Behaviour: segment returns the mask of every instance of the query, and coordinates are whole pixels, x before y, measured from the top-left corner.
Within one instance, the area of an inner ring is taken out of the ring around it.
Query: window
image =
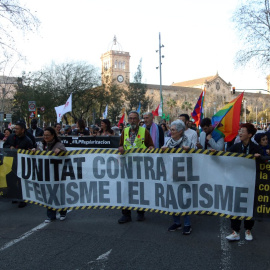
[[[115,60],[115,66],[113,67],[117,68],[117,60]]]
[[[120,60],[118,65],[119,67],[120,70],[122,68],[122,64]]]
[[[122,68],[125,69],[125,61],[123,61]]]
[[[218,80],[216,83],[216,90],[220,90],[220,82]]]

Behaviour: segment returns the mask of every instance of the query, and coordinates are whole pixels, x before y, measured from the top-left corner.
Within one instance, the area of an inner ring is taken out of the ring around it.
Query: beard
[[[137,127],[137,125],[135,124],[131,125],[130,124],[131,129],[135,130]]]

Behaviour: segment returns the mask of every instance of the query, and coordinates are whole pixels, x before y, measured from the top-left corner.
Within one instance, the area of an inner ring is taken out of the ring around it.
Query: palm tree
[[[171,116],[172,116],[172,112],[173,108],[175,108],[177,104],[177,102],[173,99],[171,99],[167,101],[167,106],[169,107],[170,115]]]
[[[183,110],[187,110],[185,111],[192,110],[193,109],[192,104],[190,102],[186,101],[184,101],[181,107],[182,109]]]

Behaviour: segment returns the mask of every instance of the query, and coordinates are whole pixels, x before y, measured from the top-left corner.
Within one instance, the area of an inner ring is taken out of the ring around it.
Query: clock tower
[[[127,84],[130,80],[130,69],[129,64],[130,56],[129,52],[125,52],[123,51],[121,46],[117,41],[116,37],[115,35],[113,41],[110,45],[109,51],[108,51],[101,56],[102,66],[102,71],[101,75],[102,79],[102,84],[108,85],[112,83],[113,83],[126,87],[126,82]]]

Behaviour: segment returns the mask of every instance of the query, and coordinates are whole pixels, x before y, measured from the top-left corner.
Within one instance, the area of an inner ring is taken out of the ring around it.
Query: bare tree
[[[249,0],[237,8],[233,16],[233,21],[235,24],[235,26],[238,31],[240,39],[244,42],[244,48],[239,51],[236,56],[236,63],[242,66],[253,60],[260,68],[269,67],[270,63],[270,15],[269,0]]]
[[[64,104],[72,92],[72,111],[63,116],[67,123],[67,116],[71,116],[74,122],[79,118],[88,119],[92,111],[93,108],[100,108],[99,103],[104,100],[105,93],[104,90],[96,87],[100,84],[100,76],[97,69],[93,66],[84,62],[70,62],[68,63],[58,64],[52,63],[51,66],[45,68],[37,72],[27,74],[22,77],[23,85],[19,88],[15,97],[14,105],[17,111],[17,115],[24,115],[28,112],[22,111],[22,107],[27,109],[27,104],[30,99],[36,101],[36,106],[39,107],[44,106],[46,110],[43,116],[46,122],[55,122],[55,111],[54,107]]]
[[[25,7],[20,4],[19,0],[0,0],[0,45],[3,50],[7,50],[11,49],[13,51],[17,51],[15,44],[16,40],[15,33],[16,33],[15,29],[20,31],[21,33],[25,33],[29,31],[33,31],[37,29],[40,23],[38,19],[29,9]]]

